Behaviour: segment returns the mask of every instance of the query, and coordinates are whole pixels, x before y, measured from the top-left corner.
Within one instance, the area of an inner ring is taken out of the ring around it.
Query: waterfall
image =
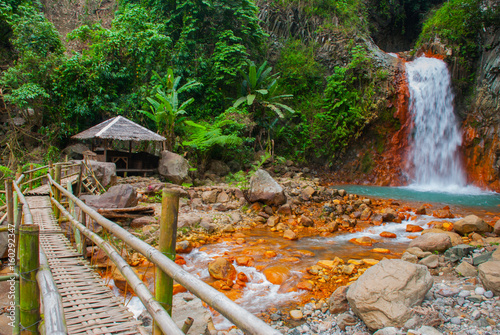
[[[445,63],[440,59],[421,57],[406,64],[406,68],[410,97],[410,113],[412,117],[413,127],[410,136],[410,144],[409,163],[412,173],[413,181],[410,187],[428,191],[437,191],[460,192],[466,188],[466,175],[461,162],[459,150],[462,143],[462,137],[457,118],[454,113],[453,102],[454,97],[451,87],[450,74]]]

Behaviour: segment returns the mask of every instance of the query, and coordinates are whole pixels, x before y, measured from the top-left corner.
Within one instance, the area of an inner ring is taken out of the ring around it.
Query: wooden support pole
[[[82,181],[84,170],[84,162],[81,162],[80,167],[78,180],[77,187],[75,194],[78,197],[80,197],[81,193],[82,185]]]
[[[16,280],[15,285],[14,306],[14,318],[13,335],[19,335],[20,333],[20,280]],[[14,272],[19,278],[19,272],[20,272],[18,263],[15,266]]]
[[[38,325],[40,318],[39,288],[36,280],[36,276],[39,266],[39,225],[29,225],[23,224],[20,228],[19,248],[20,272],[20,313],[21,335],[35,334],[39,334],[38,329]]]
[[[57,164],[55,168],[55,172],[54,179],[56,183],[60,184],[61,182],[61,165]],[[61,192],[57,189],[55,189],[54,196],[55,199],[59,202],[61,202]],[[55,217],[58,221],[59,222],[61,217],[59,209],[56,206],[54,209],[54,215]]]
[[[33,171],[32,171],[34,167],[33,164],[30,164],[29,181],[29,190],[32,190],[33,188]]]
[[[86,253],[84,251],[82,240],[86,239],[85,238],[85,237],[81,235],[80,231],[74,226],[73,227],[73,231],[75,242],[76,247],[78,252],[79,253],[85,256]],[[68,197],[68,210],[72,217],[76,217],[76,211],[74,202],[72,201],[70,197]],[[70,181],[68,181],[67,184],[67,188],[68,192],[73,193],[72,190],[72,185]]]
[[[170,190],[163,189],[162,198],[162,207],[160,223],[159,251],[173,261],[175,260],[175,252],[177,229],[177,224],[179,204],[179,192]],[[164,272],[158,267],[156,269],[155,295],[156,299],[165,309],[172,316],[173,279]],[[155,322],[154,331],[154,335],[160,335],[163,334]]]
[[[10,225],[14,224],[14,206],[12,178],[8,178],[5,182],[6,197],[7,209],[7,224]]]

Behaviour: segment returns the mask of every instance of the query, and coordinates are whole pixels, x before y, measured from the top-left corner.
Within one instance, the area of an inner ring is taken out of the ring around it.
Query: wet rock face
[[[427,291],[433,286],[433,279],[426,266],[413,264],[400,260],[384,260],[369,269],[354,283],[349,288],[347,294],[347,298],[352,309],[356,315],[360,317],[371,330],[376,330],[391,326],[400,327],[411,317],[410,309],[415,306],[419,305],[423,300]]]
[[[226,259],[221,257],[208,264],[208,270],[211,276],[216,279],[225,280],[234,280],[236,277],[236,270],[232,264]]]
[[[250,181],[250,188],[247,195],[247,200],[250,202],[255,202],[260,201],[268,205],[273,206],[279,206],[285,204],[287,200],[282,187],[271,177],[267,171],[258,169]]]

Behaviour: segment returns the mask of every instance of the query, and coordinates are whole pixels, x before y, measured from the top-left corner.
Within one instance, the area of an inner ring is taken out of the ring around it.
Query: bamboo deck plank
[[[48,184],[44,184],[32,190],[27,191],[26,194],[28,196],[39,196],[48,195],[49,193],[49,186]],[[78,175],[74,175],[74,176],[63,178],[62,179],[60,185],[66,185],[68,181],[69,182],[73,183],[78,179]]]
[[[102,335],[106,334],[113,335],[117,334],[124,335],[130,335],[141,334],[137,327],[142,323],[134,319],[132,314],[104,283],[100,276],[92,269],[92,265],[81,257],[71,245],[51,213],[50,199],[46,196],[27,196],[34,223],[40,225],[40,244],[47,256],[51,271],[62,298],[63,308],[68,328],[68,334]]]

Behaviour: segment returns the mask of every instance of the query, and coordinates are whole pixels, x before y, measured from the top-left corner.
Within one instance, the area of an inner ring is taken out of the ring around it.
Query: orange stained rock
[[[321,260],[317,262],[317,265],[323,268],[329,269],[333,269],[334,268],[338,265],[344,262],[343,261],[343,260],[338,257],[336,257],[332,260]]]
[[[419,232],[424,230],[423,228],[417,225],[408,224],[406,227],[406,232]]]
[[[389,254],[390,252],[390,250],[389,249],[381,248],[375,248],[370,251],[378,253]]]
[[[434,216],[438,218],[454,218],[454,216],[451,212],[448,206],[446,206],[442,209],[433,211],[433,216]]]
[[[180,255],[176,255],[175,263],[179,265],[182,265],[186,264],[186,263],[185,259],[181,256]]]
[[[285,257],[281,259],[280,258],[280,262],[285,263],[293,263],[300,262],[300,259],[296,257]]]
[[[314,282],[308,280],[306,281],[302,281],[297,284],[297,289],[307,290],[308,291],[312,291],[314,288]]]
[[[182,286],[183,285],[178,284],[174,284],[173,287],[173,295],[177,294],[178,293],[187,292],[187,289]]]
[[[374,242],[375,243],[378,242],[368,237],[362,237],[358,238],[354,238],[349,240],[350,243],[366,246],[372,246]]]
[[[232,237],[236,239],[239,238],[244,238],[247,236],[244,234],[239,232],[237,233],[232,234]]]
[[[245,243],[246,242],[245,238],[237,238],[236,240],[236,244],[241,245]]]
[[[385,231],[379,234],[381,237],[390,238],[395,238],[398,236],[394,233]]]
[[[253,257],[245,256],[239,256],[241,257],[236,257],[235,260],[238,266],[245,266],[250,267],[254,265],[254,259]]]
[[[287,266],[279,265],[274,265],[276,266],[272,266],[266,267],[263,271],[263,273],[266,277],[268,281],[276,285],[281,285],[290,275],[290,270]]]
[[[415,235],[411,235],[407,236],[407,238],[412,240],[413,239],[417,238],[419,236]]]
[[[229,280],[234,280],[236,277],[236,270],[229,260],[222,257],[220,257],[209,263],[208,268],[209,273],[214,279]]]
[[[284,231],[283,237],[284,239],[293,240],[297,240],[298,238],[297,234],[293,231],[289,229],[288,229]]]
[[[265,250],[264,256],[267,258],[273,258],[277,256],[277,253],[273,250],[267,250],[266,252]]]
[[[244,282],[248,282],[249,280],[246,274],[242,272],[239,272],[237,276],[237,280]]]

